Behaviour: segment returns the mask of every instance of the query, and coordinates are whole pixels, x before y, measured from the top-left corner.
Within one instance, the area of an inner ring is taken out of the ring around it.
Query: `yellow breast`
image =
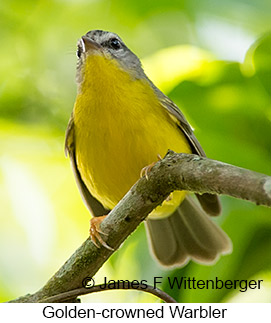
[[[77,164],[82,177],[91,194],[96,198],[107,208],[112,209],[139,178],[141,169],[147,165],[157,160],[157,154],[164,156],[169,148],[177,152],[191,153],[191,149],[185,137],[160,103],[156,96],[154,91],[146,80],[135,80],[113,60],[101,55],[92,55],[87,58],[84,69],[84,79],[79,89],[74,109],[75,141]],[[173,198],[163,206],[156,209],[153,215],[170,214],[179,204],[184,197],[185,192],[175,192]]]

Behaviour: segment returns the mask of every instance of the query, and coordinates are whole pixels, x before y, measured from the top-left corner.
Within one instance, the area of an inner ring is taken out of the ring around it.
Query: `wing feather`
[[[179,128],[186,136],[192,148],[192,152],[197,154],[200,156],[206,157],[205,153],[199,142],[195,136],[191,127],[181,111],[176,104],[167,97],[159,90],[155,88],[158,95],[161,103],[163,107],[164,107],[171,117],[173,117]],[[217,216],[221,211],[221,205],[218,196],[216,195],[206,193],[201,195],[197,194],[196,195],[203,209],[209,214],[213,216]]]
[[[76,151],[74,136],[74,126],[73,115],[72,115],[69,122],[66,133],[65,144],[65,154],[70,157],[72,167],[78,187],[85,204],[93,216],[99,216],[106,215],[108,212],[97,199],[95,199],[89,191],[84,182],[82,178],[76,162],[76,155],[75,151]]]

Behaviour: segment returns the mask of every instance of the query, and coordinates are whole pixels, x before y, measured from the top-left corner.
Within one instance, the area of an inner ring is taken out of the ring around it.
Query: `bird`
[[[66,132],[65,145],[65,153],[69,156],[76,181],[83,199],[92,216],[90,231],[91,239],[96,246],[110,248],[101,237],[99,227],[101,222],[123,197],[141,176],[147,175],[158,156],[164,156],[169,149],[179,153],[196,154],[200,156],[206,156],[190,125],[177,105],[153,84],[145,73],[139,58],[130,50],[116,33],[100,30],[91,30],[81,37],[77,44],[77,67],[76,71],[77,95]],[[220,256],[231,252],[232,246],[230,238],[210,217],[220,215],[221,205],[217,195],[209,194],[195,195],[198,201],[185,191],[174,191],[164,202],[149,214],[145,222],[148,240],[151,253],[161,266],[169,268],[184,266],[191,260],[201,264],[213,264]]]

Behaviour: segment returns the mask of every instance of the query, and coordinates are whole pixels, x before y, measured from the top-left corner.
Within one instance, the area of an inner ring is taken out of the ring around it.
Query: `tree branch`
[[[245,169],[191,154],[179,154],[169,151],[164,159],[156,163],[149,175],[149,179],[141,178],[131,189],[118,204],[109,214],[101,224],[100,228],[104,233],[108,234],[106,243],[116,251],[120,245],[136,228],[147,216],[152,210],[163,202],[172,191],[177,190],[185,190],[201,194],[206,193],[223,194],[242,199],[249,200],[259,205],[271,206],[271,177]],[[41,302],[49,297],[82,287],[82,282],[86,276],[93,277],[98,270],[114,251],[109,250],[102,247],[98,249],[88,238],[75,252],[49,281],[40,290],[33,294],[26,295],[9,302]]]

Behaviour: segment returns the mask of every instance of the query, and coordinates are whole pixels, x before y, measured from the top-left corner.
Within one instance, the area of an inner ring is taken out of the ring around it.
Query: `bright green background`
[[[267,0],[232,0],[224,1],[212,0],[162,1],[139,0],[135,1],[113,0],[90,1],[84,0],[24,1],[1,0],[0,5],[0,152],[0,300],[4,301],[38,290],[88,236],[89,215],[80,198],[69,164],[63,153],[64,133],[76,94],[75,75],[76,58],[75,54],[77,38],[92,29],[106,29],[118,33],[132,50],[142,59],[147,73],[153,81],[179,105],[195,129],[195,133],[209,157],[271,175],[271,36],[267,33],[271,28],[271,2]],[[149,257],[143,224],[137,230],[111,258],[95,277],[97,283],[102,282],[104,276],[113,279],[147,280],[151,284],[154,276],[164,276],[161,287],[181,302],[271,302],[271,210],[229,197],[222,197],[223,215],[217,220],[232,239],[234,249],[231,255],[222,257],[215,266],[204,266],[192,263],[181,269],[172,271],[163,270]],[[200,279],[264,279],[263,289],[243,293],[238,292],[199,290],[170,290],[166,280],[168,276],[188,276]],[[152,302],[158,300],[144,292],[105,292],[80,298],[84,301],[133,302]]]

